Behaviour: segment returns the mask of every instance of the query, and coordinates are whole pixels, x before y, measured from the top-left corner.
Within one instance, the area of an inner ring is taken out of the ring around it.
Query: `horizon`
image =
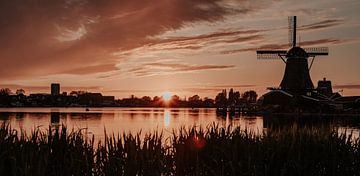
[[[184,96],[182,97],[175,93],[170,91],[165,91],[153,96],[147,95],[137,96],[139,95],[134,94],[130,94],[126,97],[114,97],[119,100],[122,99],[134,98],[138,98],[140,99],[144,97],[151,97],[149,98],[153,99],[156,97],[162,98],[166,101],[169,101],[173,99],[173,96],[178,96],[180,100],[188,101],[187,100],[188,98],[199,94],[195,94],[188,96]],[[44,88],[44,91],[27,93],[24,89],[22,88],[15,89],[11,89],[7,87],[5,88],[1,88],[0,86],[0,89],[6,89],[6,88],[10,89],[10,95],[17,95],[17,90],[21,90],[25,91],[20,94],[27,96],[30,96],[30,94],[39,94],[52,95],[51,90],[51,86]],[[73,92],[92,93],[99,93],[103,95],[104,96],[112,96],[114,95],[106,95],[102,93],[104,92],[95,92],[80,90],[82,89],[73,90],[73,88],[80,88],[78,87],[66,87],[65,85],[65,92],[63,89],[60,83],[60,89],[59,93],[61,94],[66,93],[66,96],[71,96],[72,91]],[[200,96],[198,97],[202,100],[207,99],[215,99],[216,96],[224,90],[229,91],[231,90],[229,89],[233,89],[234,92],[239,91],[233,88],[225,88],[220,90],[218,92],[212,96]],[[241,94],[246,93],[244,92],[254,91],[252,90],[247,90],[243,92],[238,92]],[[54,84],[59,84],[57,83],[51,83]]]
[[[325,77],[332,82],[335,92],[343,90],[343,96],[360,95],[359,68],[360,62],[358,58],[360,17],[360,2],[353,0],[344,2],[332,1],[310,2],[271,1],[273,2],[218,0],[204,1],[178,0],[170,1],[142,1],[120,2],[113,0],[102,2],[94,0],[63,0],[55,2],[25,1],[0,1],[0,23],[3,27],[0,31],[1,44],[0,53],[0,88],[9,88],[14,91],[23,87],[27,94],[50,92],[50,84],[56,82],[62,85],[61,91],[81,90],[115,96],[117,99],[126,98],[133,94],[138,97],[147,96],[161,96],[165,91],[183,97],[188,97],[196,94],[202,97],[215,97],[220,90],[233,88],[241,93],[250,90],[255,90],[259,96],[267,92],[266,87],[278,87],[284,74],[285,65],[280,60],[258,60],[255,51],[259,48],[270,48],[283,49],[288,41],[287,16],[298,16],[298,34],[299,45],[306,47],[329,46],[329,56],[316,58],[310,73],[314,85]]]

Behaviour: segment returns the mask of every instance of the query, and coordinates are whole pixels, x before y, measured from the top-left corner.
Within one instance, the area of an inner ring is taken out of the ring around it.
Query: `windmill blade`
[[[323,56],[328,55],[329,51],[328,47],[311,47],[309,48],[303,48],[308,54],[310,57],[319,56]]]
[[[257,54],[257,59],[268,59],[266,60],[273,59],[280,59],[279,55],[275,54]]]
[[[279,59],[282,57],[280,56],[285,56],[287,51],[279,50],[261,50],[257,51],[257,58],[260,59]]]
[[[282,55],[286,55],[287,51],[285,50],[257,50],[257,52],[256,50],[257,54],[271,54]]]
[[[289,47],[293,47],[293,30],[294,28],[293,23],[294,25],[293,20],[293,16],[289,16],[288,19],[288,43]]]
[[[290,16],[292,17],[288,17],[288,31],[289,47],[295,47],[296,45],[296,23],[297,19],[296,21],[296,16]]]

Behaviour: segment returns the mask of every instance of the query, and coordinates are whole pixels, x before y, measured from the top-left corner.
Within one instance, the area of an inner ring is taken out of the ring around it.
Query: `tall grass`
[[[349,136],[327,128],[301,127],[294,125],[290,127],[269,129],[261,135],[236,127],[230,127],[224,128],[214,125],[205,128],[192,128],[188,129],[182,128],[173,132],[173,137],[165,144],[162,132],[155,132],[151,134],[146,134],[144,139],[138,134],[116,134],[106,135],[105,140],[94,145],[94,137],[88,138],[82,130],[69,130],[63,126],[59,129],[50,128],[46,131],[35,130],[28,135],[21,131],[14,130],[8,124],[3,124],[0,128],[0,175],[360,175],[360,146],[359,137],[355,140]]]

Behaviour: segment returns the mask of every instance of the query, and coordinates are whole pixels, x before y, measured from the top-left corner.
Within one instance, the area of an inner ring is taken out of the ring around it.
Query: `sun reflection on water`
[[[164,112],[164,125],[165,127],[169,127],[170,123],[170,110],[169,109],[165,109]]]

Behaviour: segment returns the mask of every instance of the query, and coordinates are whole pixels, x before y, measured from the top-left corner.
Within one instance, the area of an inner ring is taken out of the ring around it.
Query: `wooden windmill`
[[[297,46],[296,39],[296,22],[296,16],[292,16],[294,17],[289,17],[289,44],[291,48],[288,50],[257,50],[257,59],[281,59],[285,64],[285,70],[283,78],[280,84],[280,89],[288,92],[299,93],[305,93],[313,90],[314,86],[310,76],[309,70],[311,69],[314,60],[316,56],[321,56],[328,55],[328,47],[303,48]],[[312,59],[310,65],[308,63],[308,59]]]

